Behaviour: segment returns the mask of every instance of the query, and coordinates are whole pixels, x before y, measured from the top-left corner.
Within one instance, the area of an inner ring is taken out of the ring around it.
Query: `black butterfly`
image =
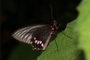
[[[35,25],[29,26],[19,29],[12,34],[12,35],[15,39],[20,41],[31,45],[34,50],[45,50],[50,40],[52,34],[56,33],[55,32],[59,27],[58,28],[57,23],[58,22],[54,21],[53,22],[52,21],[50,25],[45,25],[43,24],[39,25]]]

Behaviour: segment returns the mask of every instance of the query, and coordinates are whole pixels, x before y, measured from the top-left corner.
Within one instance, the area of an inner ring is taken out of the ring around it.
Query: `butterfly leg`
[[[62,31],[63,34],[71,39],[73,38],[67,35]]]
[[[57,49],[58,52],[58,46],[57,42],[55,38],[56,36],[54,32],[54,37],[55,41],[54,39]]]

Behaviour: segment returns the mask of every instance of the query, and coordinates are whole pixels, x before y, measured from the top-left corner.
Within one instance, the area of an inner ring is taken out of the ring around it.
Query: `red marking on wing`
[[[50,34],[54,34],[53,33],[55,29],[53,26],[51,26],[51,30]]]
[[[52,26],[51,30],[54,31],[54,28]]]

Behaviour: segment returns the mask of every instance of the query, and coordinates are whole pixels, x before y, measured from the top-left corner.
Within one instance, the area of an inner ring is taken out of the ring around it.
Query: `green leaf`
[[[78,40],[79,44],[78,45],[80,46],[78,47],[84,51],[86,60],[90,60],[90,0],[82,0],[82,1],[79,6],[78,8],[79,14],[78,18],[77,19],[77,25],[76,25],[78,33],[79,33],[79,42]]]
[[[78,40],[77,33],[74,31],[75,28],[74,28],[74,25],[75,25],[76,21],[74,21],[68,24],[66,29],[63,32],[66,34],[65,36],[63,33],[60,33],[57,35],[56,40],[57,40],[57,44],[58,44],[58,50],[57,50],[57,47],[56,48],[55,41],[50,42],[49,46],[47,47],[47,49],[44,51],[42,52],[42,54],[38,57],[38,60],[80,60],[82,58],[80,57],[81,51],[80,50],[79,51],[77,46],[77,40]],[[70,36],[71,38],[67,37]],[[66,36],[67,35],[67,36]],[[71,39],[72,38],[72,39]]]

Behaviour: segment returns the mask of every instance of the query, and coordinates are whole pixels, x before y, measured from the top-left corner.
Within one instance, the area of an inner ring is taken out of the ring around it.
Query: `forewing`
[[[47,25],[34,25],[26,27],[16,30],[12,35],[12,37],[15,38],[15,39],[25,43],[31,44],[31,41],[33,33],[39,28],[46,26]]]

